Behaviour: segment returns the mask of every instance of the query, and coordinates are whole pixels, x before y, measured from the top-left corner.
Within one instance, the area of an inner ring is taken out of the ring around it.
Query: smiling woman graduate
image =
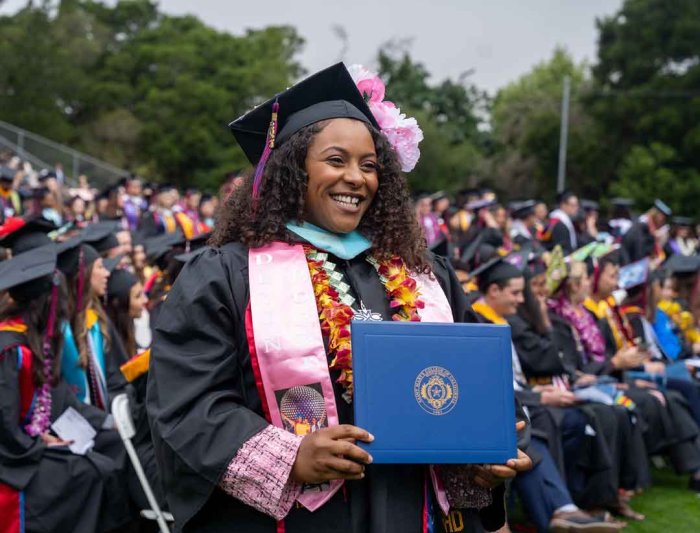
[[[524,457],[475,476],[469,467],[445,467],[434,481],[425,465],[373,465],[371,456],[354,443],[374,438],[353,424],[352,350],[349,331],[352,318],[463,322],[470,313],[460,284],[445,260],[429,254],[412,211],[403,172],[415,166],[421,133],[414,119],[407,118],[391,103],[383,101],[384,85],[364,69],[354,68],[355,81],[343,64],[337,64],[303,81],[233,122],[230,127],[257,172],[227,201],[213,237],[214,246],[188,260],[163,306],[155,328],[148,387],[148,409],[159,465],[176,528],[185,531],[306,532],[403,532],[477,530],[479,513],[491,529],[503,524],[502,481],[530,462]]]

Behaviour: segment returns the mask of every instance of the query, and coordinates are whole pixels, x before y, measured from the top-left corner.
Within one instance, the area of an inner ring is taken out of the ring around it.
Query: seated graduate
[[[634,381],[624,393],[635,403],[635,411],[642,421],[644,441],[649,454],[668,454],[676,471],[691,474],[689,485],[692,491],[700,489],[700,446],[696,441],[700,432],[687,403],[678,392],[670,390],[664,392],[654,389],[651,383],[641,383]],[[584,301],[584,306],[597,321],[598,326],[606,341],[605,360],[600,362],[590,362],[584,367],[588,373],[613,376],[623,381],[625,371],[643,371],[645,361],[650,357],[635,335],[629,320],[621,311],[612,293],[618,288],[619,268],[619,254],[612,252],[588,264],[592,275],[591,296]]]
[[[135,275],[125,269],[117,269],[111,273],[108,283],[106,310],[127,351],[132,357],[120,367],[121,372],[130,386],[125,387],[129,398],[129,405],[136,433],[132,441],[147,478],[160,505],[164,507],[165,501],[158,471],[145,407],[146,389],[150,350],[139,350],[136,340],[134,320],[140,317],[147,302],[141,283]],[[132,475],[128,479],[130,486],[130,493],[140,508],[148,508],[149,504],[136,477]]]
[[[80,400],[109,412],[112,398],[124,390],[125,383],[118,367],[128,360],[122,342],[111,321],[104,311],[101,301],[106,292],[108,279],[110,274],[98,252],[90,245],[82,243],[83,238],[79,235],[59,246],[58,268],[63,272],[67,279],[70,320],[65,322],[63,328],[65,339],[62,357],[62,374],[65,381],[72,387]]]
[[[111,530],[126,524],[130,519],[123,486],[119,483],[112,460],[94,451],[81,455],[71,453],[67,443],[54,434],[50,425],[70,407],[81,414],[98,434],[111,423],[105,413],[79,401],[60,378],[61,326],[66,317],[65,297],[60,275],[55,269],[57,252],[52,244],[26,252],[0,264],[0,291],[8,290],[11,299],[0,315],[0,422],[0,527],[4,533],[28,531],[72,531],[86,533]]]
[[[593,318],[582,305],[589,292],[590,285],[585,264],[570,258],[566,264],[556,250],[551,254],[546,287],[548,315],[548,322],[551,326],[550,337],[559,348],[560,358],[567,372],[557,380],[554,376],[551,382],[567,390],[574,390],[578,398],[585,399],[585,403],[577,400],[579,409],[584,412],[597,437],[604,440],[605,456],[609,462],[609,468],[603,468],[590,460],[586,461],[590,475],[584,479],[588,482],[578,490],[572,489],[581,501],[602,502],[610,510],[631,519],[640,520],[645,518],[630,508],[627,495],[645,487],[649,484],[648,463],[641,432],[624,405],[613,405],[614,401],[623,399],[622,392],[616,393],[613,386],[609,394],[598,397],[598,376],[583,373],[581,369],[588,358],[604,358],[604,340]],[[600,461],[602,455],[593,453],[593,457]],[[621,490],[626,492],[624,498],[620,495]]]
[[[402,138],[415,140],[406,147],[392,145],[343,64],[336,64],[291,88],[232,123],[233,132],[253,164],[258,164],[257,174],[228,198],[214,234],[215,249],[210,247],[187,262],[165,301],[156,324],[149,371],[147,407],[167,499],[179,530],[269,532],[422,532],[430,520],[437,531],[452,531],[456,524],[479,530],[479,516],[488,530],[499,529],[504,524],[503,480],[531,466],[523,454],[504,465],[468,468],[443,466],[437,491],[425,465],[373,465],[371,456],[354,442],[371,442],[373,437],[353,424],[351,318],[464,322],[470,315],[460,284],[445,259],[429,255],[412,211],[405,178],[400,171],[413,168],[420,134],[414,121]],[[306,361],[295,384],[283,384],[290,367],[282,361],[305,353]],[[381,104],[382,82],[373,76],[371,95]]]
[[[674,255],[662,267],[669,274],[663,286],[663,293],[658,305],[659,310],[672,321],[671,327],[678,332],[681,343],[688,346],[688,349],[681,351],[688,356],[700,353],[700,331],[693,310],[697,310],[697,295],[695,289],[697,282],[700,265],[700,256],[693,256],[689,257]],[[666,353],[671,357],[675,350]],[[664,316],[658,318],[664,321]],[[679,351],[679,357],[683,356]]]
[[[544,405],[548,403],[563,407],[574,405],[573,395],[569,391],[541,390],[530,388],[520,365],[516,350],[513,345],[513,367],[516,396],[528,409],[533,425],[531,446],[525,451],[538,462],[532,471],[521,474],[514,480],[514,486],[539,531],[546,531],[555,527],[564,527],[569,531],[576,531],[599,527],[601,531],[616,531],[620,525],[591,515],[576,506],[563,478],[564,471],[572,472],[572,468],[557,467],[557,462],[563,463],[562,453],[574,458],[585,440],[586,417],[577,409],[562,410],[555,419]],[[481,298],[471,305],[481,321],[498,324],[507,324],[507,318],[515,314],[518,306],[524,302],[523,293],[525,285],[523,272],[511,263],[499,257],[495,257],[471,273],[477,276]],[[558,455],[558,459],[553,458],[550,448]],[[559,431],[565,431],[567,438],[563,439]]]
[[[136,339],[134,319],[141,318],[148,300],[144,293],[143,286],[137,277],[126,269],[116,269],[111,273],[107,283],[106,300],[106,312],[121,340],[128,357],[133,357],[139,352]]]
[[[678,340],[671,331],[665,338],[667,342],[663,344],[654,327],[658,311],[657,305],[661,298],[662,286],[665,274],[663,270],[655,270],[649,271],[647,262],[643,273],[625,287],[627,295],[620,308],[622,316],[629,322],[634,336],[645,348],[647,355],[641,377],[654,382],[661,377],[666,388],[678,392],[684,396],[689,406],[696,424],[700,425],[700,389],[697,383],[691,380],[690,372],[682,362],[673,364],[675,358],[667,354],[665,346],[675,350],[679,345],[668,341]],[[628,269],[635,268],[635,265],[629,265]],[[672,365],[668,370],[666,365]]]

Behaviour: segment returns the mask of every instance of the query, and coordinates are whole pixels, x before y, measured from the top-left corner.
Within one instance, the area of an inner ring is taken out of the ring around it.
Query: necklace
[[[350,293],[350,285],[343,281],[342,273],[335,270],[337,265],[330,261],[327,254],[307,245],[304,247],[319,315],[322,334],[328,338],[328,349],[332,359],[328,368],[341,371],[337,381],[345,390],[342,397],[351,404],[353,389],[351,337],[350,328],[353,319],[366,320],[381,320],[381,315],[368,309],[360,301],[358,310],[352,309],[357,300]],[[420,297],[416,281],[409,275],[408,270],[402,260],[397,257],[380,261],[368,255],[367,260],[376,269],[390,301],[390,308],[396,312],[391,316],[394,321],[421,321],[417,311],[425,306]]]

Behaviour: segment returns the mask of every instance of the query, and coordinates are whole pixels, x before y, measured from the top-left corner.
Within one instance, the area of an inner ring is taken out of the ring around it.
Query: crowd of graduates
[[[416,213],[432,250],[450,257],[478,321],[510,325],[513,345],[513,367],[516,396],[528,412],[534,437],[527,452],[537,464],[532,471],[517,476],[512,486],[539,531],[589,529],[605,510],[619,516],[615,522],[646,519],[633,509],[633,497],[651,486],[650,459],[672,466],[678,474],[687,474],[689,489],[700,493],[700,400],[698,375],[700,346],[698,274],[700,259],[692,218],[676,217],[660,198],[638,215],[633,200],[612,198],[610,217],[605,217],[597,201],[581,200],[570,191],[561,192],[552,211],[542,202],[529,200],[500,205],[492,190],[464,190],[453,203],[444,193],[417,196]]]
[[[141,526],[139,511],[150,507],[110,415],[111,401],[118,395],[127,393],[136,430],[134,446],[157,499],[165,506],[144,406],[152,324],[184,262],[203,248],[215,223],[220,197],[189,189],[182,194],[172,185],[144,183],[134,175],[100,191],[92,189],[82,176],[77,187],[68,187],[59,168],[34,172],[15,157],[0,161],[0,201],[2,205],[0,281],[1,288],[0,317],[1,384],[0,425],[0,531],[136,531]],[[97,432],[87,447],[79,450],[71,439],[61,436],[55,423],[70,406]],[[219,195],[226,197],[243,179],[234,173],[226,176]]]
[[[660,199],[638,217],[630,200],[613,198],[610,218],[604,221],[598,204],[564,191],[551,212],[545,203],[532,200],[501,205],[491,189],[463,190],[454,201],[442,193],[415,197],[416,214],[432,252],[449,258],[467,294],[476,321],[511,325],[515,393],[529,416],[533,438],[526,452],[537,466],[513,480],[511,493],[518,496],[538,531],[610,531],[621,528],[626,520],[644,520],[633,508],[633,497],[651,486],[650,460],[661,458],[689,479],[689,488],[700,492],[700,390],[695,375],[700,346],[697,242],[691,220],[675,217]],[[221,201],[246,178],[232,172],[217,195],[145,183],[135,175],[97,192],[82,177],[76,187],[68,187],[60,168],[33,173],[16,158],[0,160],[0,202],[2,206],[0,281],[0,531],[138,531],[140,510],[150,507],[109,414],[114,397],[127,393],[137,431],[133,443],[159,503],[166,508],[144,405],[152,329],[160,306],[185,263],[206,248]],[[74,450],[54,424],[69,407],[83,417],[96,433],[87,450]]]

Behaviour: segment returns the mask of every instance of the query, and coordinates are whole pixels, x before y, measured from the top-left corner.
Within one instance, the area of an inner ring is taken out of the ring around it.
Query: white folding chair
[[[113,399],[111,411],[115,424],[151,508],[141,511],[141,516],[149,520],[155,520],[158,524],[161,533],[170,533],[170,529],[167,522],[175,522],[172,514],[161,510],[156,500],[149,482],[146,477],[135,449],[132,440],[136,432],[131,415],[128,396],[125,394],[120,394]]]

